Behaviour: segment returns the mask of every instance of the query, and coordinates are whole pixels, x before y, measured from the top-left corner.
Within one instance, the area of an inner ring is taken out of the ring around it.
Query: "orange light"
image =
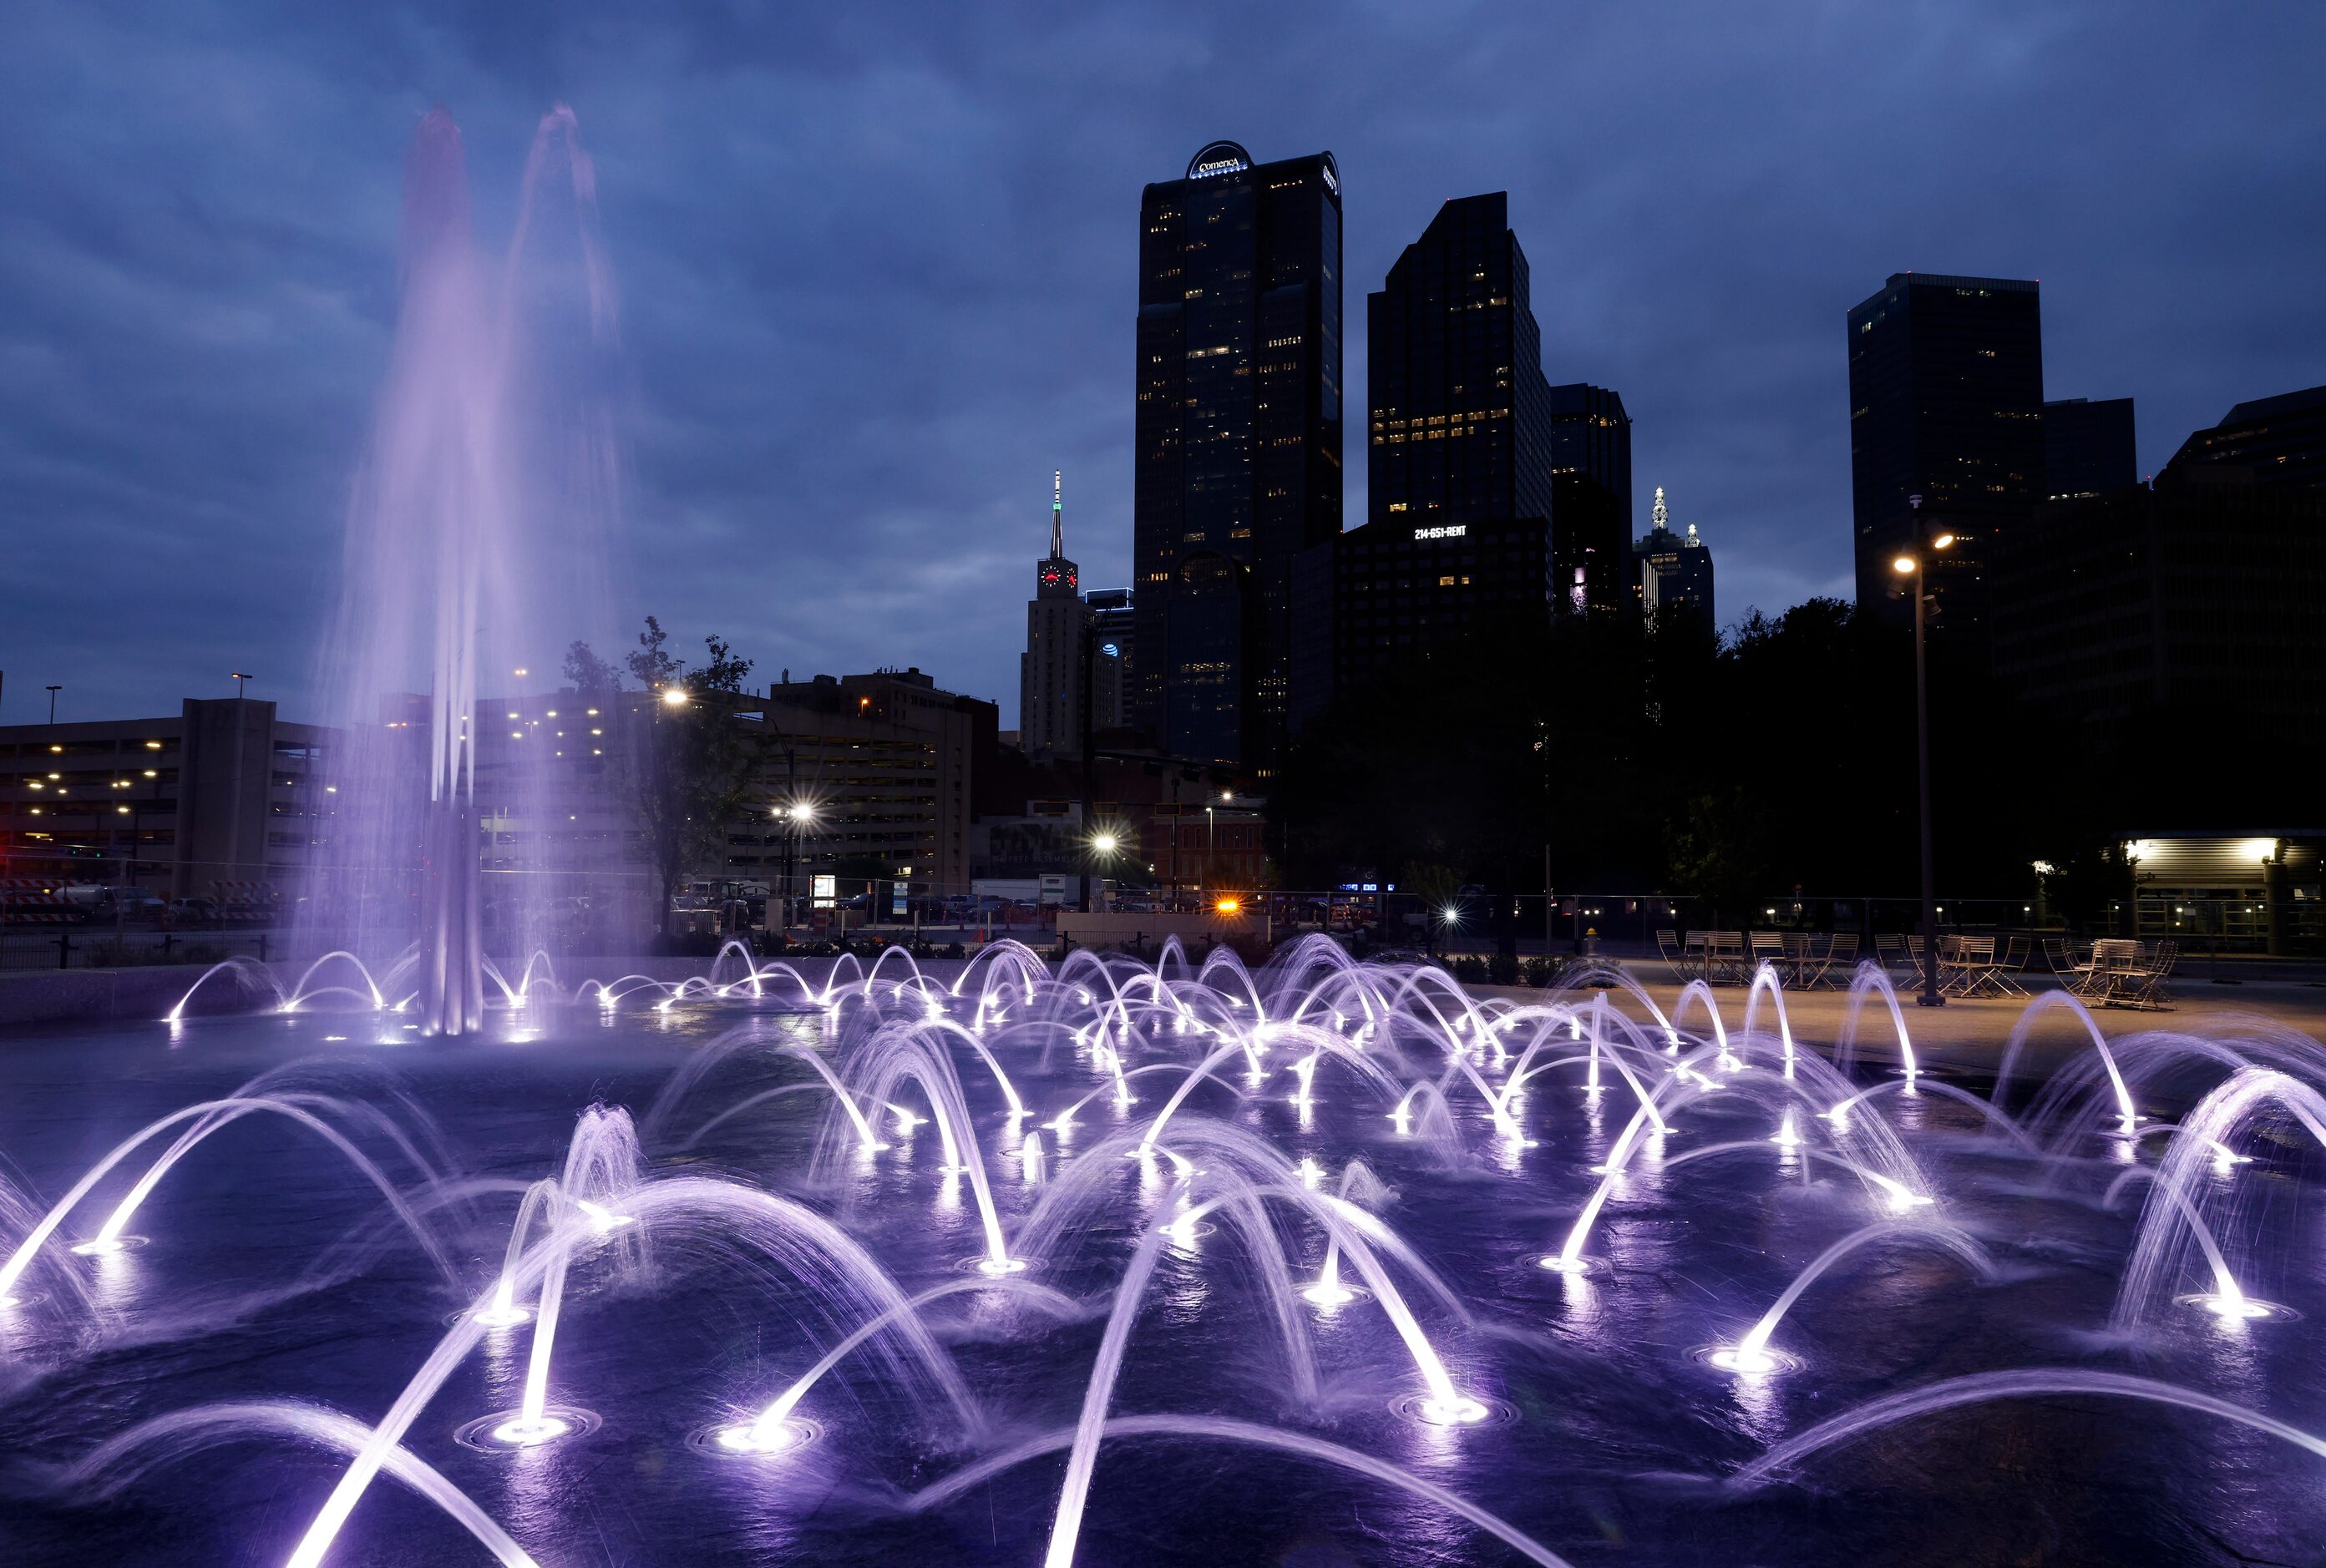
[[[1949,548],[1956,540],[1956,535],[1950,533],[1939,534],[1933,541],[1933,549],[1943,550]]]
[[[1232,896],[1221,898],[1215,905],[1215,912],[1223,914],[1233,915],[1240,911],[1241,904],[1239,899]]]
[[[1918,563],[1914,558],[1909,555],[1900,555],[1893,560],[1893,565],[1894,571],[1902,574],[1912,574],[1917,568]]]

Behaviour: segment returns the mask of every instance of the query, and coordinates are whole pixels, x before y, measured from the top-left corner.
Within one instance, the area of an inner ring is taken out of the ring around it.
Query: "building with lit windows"
[[[1196,153],[1180,178],[1148,186],[1141,199],[1134,476],[1134,724],[1169,756],[1271,772],[1287,741],[1292,559],[1340,531],[1342,498],[1342,254],[1340,177],[1329,153],[1261,164],[1235,143],[1215,142]]]
[[[1531,308],[1528,262],[1507,220],[1507,194],[1500,191],[1447,201],[1368,299],[1368,521],[1419,526],[1456,524],[1499,517],[1549,517],[1551,458],[1549,391],[1541,372],[1540,330]]]
[[[1094,640],[1093,728],[1100,733],[1130,729],[1136,636],[1135,595],[1128,587],[1089,590],[1083,598],[1092,616]]]
[[[1859,608],[1896,622],[1911,617],[1912,604],[1892,561],[1926,530],[1952,533],[1956,543],[1927,566],[1927,589],[1940,612],[1931,637],[1984,660],[1989,571],[1998,533],[2025,525],[2044,492],[2043,385],[2039,285],[2032,281],[1901,272],[1847,314],[1856,579]]]
[[[999,714],[995,704],[939,690],[931,677],[916,668],[772,684],[765,699],[748,698],[736,708],[737,721],[750,727],[757,755],[751,815],[730,825],[727,873],[772,882],[788,868],[805,891],[814,875],[893,877],[925,892],[957,893],[968,891],[972,767],[997,745]]]
[[[281,720],[273,701],[243,699],[187,700],[176,715],[144,719],[0,727],[0,878],[103,885],[127,883],[155,897],[215,900],[253,918],[281,914],[299,897],[307,869],[325,849],[340,801],[321,775],[321,760],[339,738],[336,730]]]
[[[1577,382],[1548,388],[1554,580],[1558,589],[1554,607],[1563,613],[1630,610],[1637,581],[1630,548],[1633,528],[1631,422],[1619,394],[1611,389]]]
[[[1994,670],[2003,689],[2061,720],[2133,721],[2159,712],[2247,720],[2255,737],[2326,747],[2326,492],[2257,484],[2244,468],[2200,463],[2165,470],[2154,484],[2050,505],[1998,553],[1994,609]],[[2256,783],[2256,789],[2285,782],[2273,772]]]
[[[2255,484],[2267,488],[2326,488],[2326,385],[2236,404],[2218,425],[2192,433],[2167,466],[2169,471],[2216,467],[2242,471]]]
[[[1055,474],[1050,554],[1036,565],[1037,594],[1028,606],[1027,647],[1021,657],[1019,741],[1028,756],[1038,762],[1081,756],[1085,680],[1093,673],[1086,668],[1093,617],[1081,597],[1077,565],[1063,554],[1062,477]]]
[[[1628,537],[1633,517],[1631,423],[1622,400],[1617,392],[1582,382],[1548,387],[1549,460],[1552,475],[1577,475],[1597,485],[1612,497],[1618,537]]]
[[[1691,523],[1681,534],[1671,531],[1664,490],[1659,486],[1654,491],[1651,531],[1635,543],[1633,552],[1639,571],[1633,586],[1638,609],[1644,617],[1682,612],[1700,616],[1707,625],[1717,626],[1712,554]]]
[[[1550,525],[1540,517],[1418,525],[1400,517],[1355,528],[1303,559],[1302,722],[1321,714],[1335,692],[1356,691],[1386,670],[1422,662],[1490,626],[1549,617],[1552,588]]]

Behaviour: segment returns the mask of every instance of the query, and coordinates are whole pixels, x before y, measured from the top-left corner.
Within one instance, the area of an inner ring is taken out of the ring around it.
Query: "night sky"
[[[302,718],[347,503],[392,329],[402,153],[418,116],[441,102],[464,126],[483,229],[505,231],[532,124],[557,100],[579,114],[622,298],[627,565],[615,575],[623,617],[656,612],[684,641],[723,632],[767,678],[912,663],[1016,715],[1017,661],[1055,467],[1066,470],[1067,545],[1092,587],[1128,578],[1137,205],[1209,138],[1235,138],[1262,160],[1331,149],[1344,181],[1350,521],[1363,520],[1364,296],[1444,199],[1503,188],[1531,266],[1548,377],[1614,385],[1634,418],[1637,531],[1658,483],[1717,552],[1723,620],[1848,589],[1845,311],[1897,269],[2033,276],[2043,282],[2048,396],[2136,397],[2144,473],[2235,402],[2326,382],[2324,9],[2314,5],[1585,5],[602,6],[489,0],[468,6],[14,4],[0,65],[0,724],[37,719],[61,682],[60,718],[131,717],[231,691],[230,669]]]

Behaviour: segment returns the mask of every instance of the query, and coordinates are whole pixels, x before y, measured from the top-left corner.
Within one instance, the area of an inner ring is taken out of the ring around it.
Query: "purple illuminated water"
[[[527,160],[508,237],[496,260],[476,233],[462,136],[447,113],[431,112],[414,133],[407,162],[396,327],[370,441],[352,487],[339,605],[321,676],[322,710],[349,738],[328,768],[334,810],[304,916],[323,944],[349,947],[372,961],[429,1030],[467,1035],[484,1025],[487,925],[516,953],[537,947],[544,920],[539,893],[556,851],[544,824],[554,760],[544,745],[498,747],[494,765],[479,775],[487,728],[500,730],[479,701],[554,690],[563,647],[598,630],[615,506],[614,455],[603,391],[616,323],[613,291],[598,237],[593,175],[572,113],[562,107],[543,118]],[[479,835],[496,821],[495,888],[484,888]]]
[[[1925,1054],[1911,1081],[1874,1060],[1847,1073],[1781,1022],[1781,991],[1715,1030],[1716,996],[1661,1019],[1625,987],[1482,998],[1432,973],[1355,965],[1307,943],[1261,974],[1075,957],[1058,974],[1004,946],[966,972],[724,964],[717,985],[632,981],[488,1012],[478,1036],[449,1044],[347,983],[281,1012],[13,1040],[0,1067],[0,1144],[25,1181],[0,1197],[0,1556],[13,1562],[963,1563],[1821,1563],[1853,1560],[2122,1562],[2300,1561],[2326,1522],[2326,1383],[2313,1343],[2326,1290],[2315,1233],[2326,1051],[2266,1025],[2117,1036],[2104,1061],[2073,1018],[2046,1027],[2078,1044],[2002,1101]]]

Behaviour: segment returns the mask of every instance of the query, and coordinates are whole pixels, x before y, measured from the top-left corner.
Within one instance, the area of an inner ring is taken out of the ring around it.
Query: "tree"
[[[563,673],[585,705],[601,703],[619,691],[619,673],[613,665],[599,658],[587,642],[576,640],[570,646],[563,663]]]
[[[651,711],[637,747],[631,784],[660,892],[656,928],[667,935],[670,907],[678,885],[700,864],[722,857],[726,826],[749,797],[754,756],[750,741],[734,714],[753,662],[734,656],[730,644],[715,635],[704,638],[709,660],[691,670],[666,649],[667,634],[651,615],[626,663],[647,692]]]

